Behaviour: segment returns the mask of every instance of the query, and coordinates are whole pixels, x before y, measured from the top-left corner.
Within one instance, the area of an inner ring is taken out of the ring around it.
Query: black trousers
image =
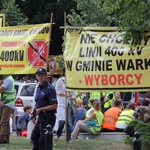
[[[58,123],[58,129],[56,133],[56,134],[59,138],[62,134],[63,129],[65,124],[65,121],[64,120],[60,120]],[[66,136],[67,140],[67,141],[71,139],[71,136],[72,128],[67,122],[67,138]]]
[[[72,112],[71,107],[72,106],[68,105],[67,114],[68,119],[67,120],[67,138],[66,136],[67,140],[66,138],[67,141],[71,139],[72,127]],[[58,125],[58,129],[56,133],[56,134],[59,138],[62,134],[63,129],[65,124],[65,121],[63,120],[59,120]]]
[[[38,122],[36,123],[31,135],[31,139],[33,144],[33,149],[31,150],[45,150],[45,139],[44,135],[45,131],[42,129],[46,129],[46,122]]]
[[[51,117],[51,119],[49,117],[48,119],[45,117],[41,116],[41,119],[39,116],[37,123],[36,123],[31,135],[31,139],[33,144],[33,149],[31,150],[45,150],[45,137],[46,127],[49,123],[53,128],[55,121],[55,117]],[[49,120],[51,120],[53,119],[52,123],[49,122]]]

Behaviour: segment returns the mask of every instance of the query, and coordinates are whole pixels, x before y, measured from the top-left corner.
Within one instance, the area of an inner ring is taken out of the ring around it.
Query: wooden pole
[[[64,26],[66,26],[66,12],[64,12]]]
[[[67,129],[68,115],[68,108],[67,95],[67,90],[66,92],[65,95],[66,93],[65,100],[65,111],[66,109],[65,114],[65,145],[64,146],[65,150],[67,150]],[[65,82],[66,80],[66,75],[65,77]]]
[[[48,60],[49,56],[50,49],[51,35],[52,27],[53,21],[52,23],[53,19],[53,13],[51,13],[50,20],[50,25],[49,32],[49,36],[48,49],[48,53],[46,61],[46,69],[47,67],[49,71],[49,58]]]
[[[68,108],[67,95],[67,90],[66,92],[66,98],[65,105],[66,113],[65,117],[66,115],[65,122],[65,145],[64,146],[65,150],[67,150],[67,129],[68,115]],[[64,12],[64,26],[66,26],[66,12]],[[66,74],[65,76],[65,84],[66,82]]]

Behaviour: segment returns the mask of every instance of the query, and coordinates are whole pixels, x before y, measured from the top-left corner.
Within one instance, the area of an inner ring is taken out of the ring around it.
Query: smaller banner
[[[20,26],[4,27],[0,28],[0,74],[34,74],[39,67],[46,67],[48,57],[49,49],[49,34],[50,24],[46,23],[48,24],[41,24],[24,26]]]
[[[0,27],[4,27],[5,25],[5,14],[0,14]]]
[[[48,65],[49,67],[49,71],[51,75],[60,75],[61,74],[61,70],[64,65],[64,60],[63,55],[58,55],[50,57],[48,63],[49,61]]]

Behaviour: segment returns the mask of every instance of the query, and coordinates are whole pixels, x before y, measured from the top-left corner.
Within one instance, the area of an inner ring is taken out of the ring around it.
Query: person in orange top
[[[103,131],[107,132],[116,131],[116,122],[118,118],[121,111],[123,105],[122,105],[121,101],[114,101],[114,103],[113,107],[112,107],[105,112],[104,114],[104,118],[102,126],[103,130]]]

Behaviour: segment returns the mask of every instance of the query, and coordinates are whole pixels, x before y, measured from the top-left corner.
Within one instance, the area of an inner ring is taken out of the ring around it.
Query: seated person
[[[150,109],[149,105],[150,103],[149,98],[144,98],[142,101],[142,106],[137,107],[133,115],[133,119],[135,120],[135,119],[143,121],[145,123],[146,123],[150,124]]]
[[[135,108],[134,103],[129,103],[125,109],[126,110],[123,110],[120,114],[118,119],[116,123],[116,131],[121,132],[125,131],[124,130],[132,120],[132,118],[134,111]]]
[[[79,120],[76,124],[76,125],[72,133],[72,139],[78,138],[78,137],[80,130],[81,130],[94,134],[94,135],[99,134],[100,130],[101,130],[101,126],[103,119],[103,115],[101,111],[100,102],[99,100],[95,100],[93,104],[94,112],[94,113],[87,118],[83,120]]]
[[[24,109],[24,114],[23,114],[20,116],[19,117],[17,121],[16,128],[16,134],[19,136],[26,136],[27,132],[27,126],[30,116],[32,110],[32,106],[24,106],[23,111]]]
[[[73,121],[72,126],[73,124],[72,129],[73,130],[74,130],[76,123],[80,120],[86,119],[85,118],[85,113],[86,111],[84,107],[83,106],[83,100],[77,100],[76,105],[77,109],[75,110],[77,110],[76,114],[73,115]]]
[[[90,107],[86,112],[86,118],[87,118],[93,114],[94,112],[93,104],[96,99],[91,99],[90,101],[91,105],[91,109]]]
[[[117,101],[119,100],[115,101],[114,100],[114,105],[110,108],[104,113],[104,119],[102,125],[103,131],[106,132],[111,132],[116,131],[116,122],[118,118],[121,111],[123,105],[122,105],[121,101]]]

